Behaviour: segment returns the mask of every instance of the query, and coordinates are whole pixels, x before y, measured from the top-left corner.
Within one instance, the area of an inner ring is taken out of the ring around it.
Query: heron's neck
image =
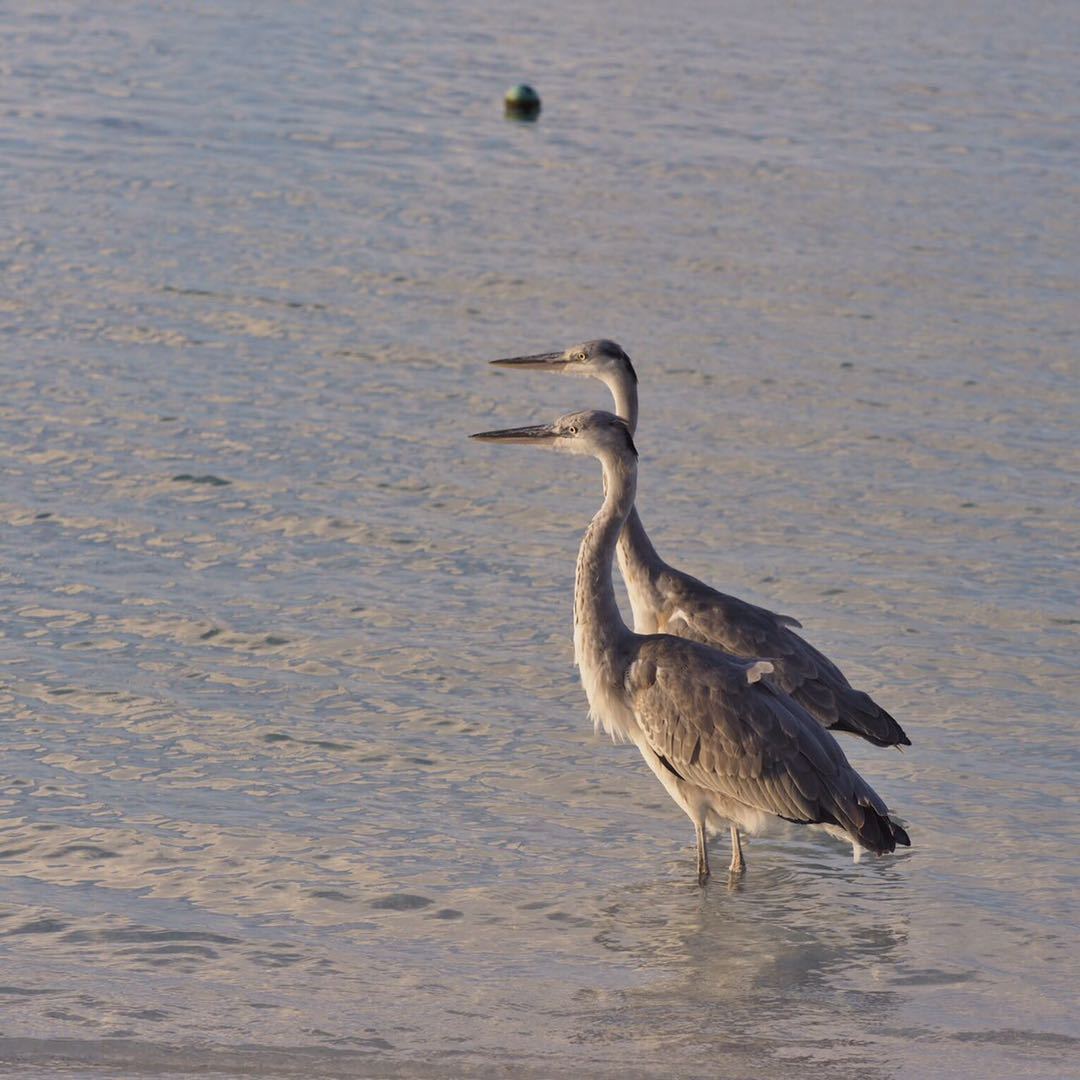
[[[665,567],[649,539],[635,506],[631,511],[618,541],[618,551],[620,566],[631,590],[631,601],[635,608],[635,622],[638,616],[633,584],[646,579]],[[613,396],[616,414],[626,421],[632,433],[636,431],[638,416],[638,403],[637,382],[623,371],[605,375],[604,380]]]
[[[628,571],[636,576],[643,574],[653,575],[667,568],[648,537],[635,505],[629,515],[618,540],[618,554],[620,563],[626,577]]]
[[[636,508],[632,507],[618,541],[618,558],[634,612],[636,628],[648,624],[648,614],[656,605],[651,584],[657,575],[666,568],[647,535]],[[632,434],[636,432],[638,417],[638,396],[636,379],[623,370],[601,376],[613,396],[616,414],[626,422]]]
[[[612,566],[618,537],[633,506],[636,490],[636,462],[631,455],[605,451],[600,457],[603,468],[605,496],[602,506],[592,520],[582,541],[577,562],[575,589],[575,641],[578,663],[598,660],[629,633],[617,606],[612,579]]]
[[[638,417],[638,400],[637,385],[633,378],[623,371],[602,374],[600,377],[612,394],[614,401],[616,414],[626,422],[632,434],[636,432]]]

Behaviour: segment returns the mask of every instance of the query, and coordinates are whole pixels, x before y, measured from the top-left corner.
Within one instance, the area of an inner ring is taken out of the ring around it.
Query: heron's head
[[[575,454],[602,457],[612,454],[621,459],[636,458],[637,454],[631,433],[625,421],[610,413],[594,409],[562,415],[551,424],[475,433],[472,438],[495,442],[528,444]]]
[[[565,374],[590,376],[602,379],[623,376],[636,384],[637,377],[628,355],[616,342],[605,339],[599,339],[572,346],[562,352],[554,352],[507,358],[491,361],[492,365],[521,368],[536,369]]]

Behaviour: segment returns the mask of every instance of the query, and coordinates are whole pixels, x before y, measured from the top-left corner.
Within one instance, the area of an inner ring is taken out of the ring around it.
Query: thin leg
[[[709,877],[710,873],[705,833],[704,827],[703,823],[695,823],[697,843],[698,874],[699,884],[703,886]]]
[[[742,851],[740,839],[736,826],[733,823],[730,827],[731,834],[732,852],[731,862],[729,868],[729,873],[741,873],[745,871],[746,865]]]

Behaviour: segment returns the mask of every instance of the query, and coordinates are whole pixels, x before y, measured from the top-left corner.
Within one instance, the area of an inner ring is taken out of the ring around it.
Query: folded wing
[[[650,747],[675,774],[692,784],[750,808],[794,822],[836,825],[862,846],[881,854],[907,842],[905,831],[890,821],[884,803],[848,762],[834,738],[790,697],[776,690],[758,666],[739,661],[711,648],[664,634],[644,639],[626,680],[634,713]]]
[[[827,728],[852,732],[879,746],[911,745],[901,726],[867,694],[852,687],[840,670],[825,656],[789,628],[800,624],[795,620],[719,592],[692,578],[679,574],[679,580],[672,580],[667,599],[675,614],[667,625],[668,632],[745,657],[767,657],[775,662],[775,684],[790,695]]]

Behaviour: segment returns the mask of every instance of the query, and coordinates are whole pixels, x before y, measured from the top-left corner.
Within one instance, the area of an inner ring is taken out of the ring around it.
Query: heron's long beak
[[[536,425],[509,429],[497,430],[473,434],[469,437],[485,441],[496,441],[508,443],[539,443],[556,438],[558,433],[552,425]]]
[[[496,366],[510,366],[522,368],[537,368],[546,370],[557,371],[564,367],[569,363],[564,353],[560,352],[551,352],[517,357],[498,359],[489,362]]]

